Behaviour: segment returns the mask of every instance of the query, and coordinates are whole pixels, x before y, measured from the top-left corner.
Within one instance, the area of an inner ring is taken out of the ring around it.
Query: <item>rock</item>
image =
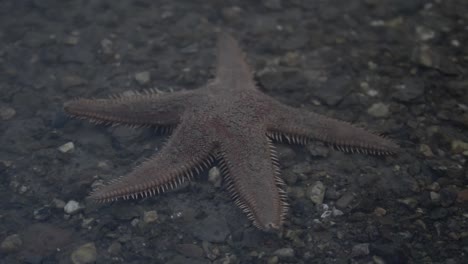
[[[307,190],[307,195],[310,200],[317,205],[319,205],[323,203],[326,188],[322,182],[321,181],[317,181],[314,185],[308,187]]]
[[[280,10],[282,7],[282,1],[280,0],[262,0],[263,5],[268,8],[274,10]]]
[[[350,192],[347,192],[339,198],[336,202],[337,209],[338,208],[343,209],[347,207],[353,200],[354,198],[354,194]]]
[[[15,116],[16,112],[13,108],[5,106],[0,106],[0,119],[4,121],[8,120]]]
[[[452,153],[457,154],[465,152],[463,151],[468,151],[468,143],[460,140],[453,140],[451,143],[451,149]]]
[[[435,209],[431,211],[430,216],[431,219],[435,220],[439,220],[445,218],[448,214],[448,210],[444,208],[435,208]]]
[[[316,144],[309,144],[307,147],[307,149],[312,157],[315,157],[324,158],[328,156],[330,149],[322,145]]]
[[[380,207],[376,207],[374,210],[374,214],[379,217],[385,216],[387,211],[386,210],[386,209]]]
[[[415,198],[409,197],[407,198],[398,199],[397,201],[406,206],[410,209],[415,209],[418,204],[418,202]]]
[[[369,115],[380,118],[383,117],[387,117],[389,114],[389,106],[383,103],[379,102],[380,103],[375,103],[369,107],[367,111]]]
[[[102,52],[106,55],[111,55],[113,52],[113,42],[110,40],[106,38],[102,40],[101,40],[100,44],[102,49]]]
[[[273,252],[274,255],[279,257],[280,258],[293,258],[295,256],[295,252],[293,248],[282,248]]]
[[[121,243],[117,241],[114,241],[109,247],[107,250],[110,254],[116,256],[114,255],[119,255],[121,251],[122,247]]]
[[[143,85],[145,85],[149,83],[151,79],[150,72],[148,71],[144,71],[135,74],[134,77],[138,84]]]
[[[151,211],[144,212],[143,221],[148,224],[148,223],[152,223],[157,221],[158,219],[158,215],[156,211],[153,210]]]
[[[219,188],[221,185],[222,179],[220,171],[218,167],[214,167],[210,169],[208,173],[208,180],[212,183],[214,187]]]
[[[440,196],[440,204],[444,207],[448,207],[452,205],[455,201],[457,198],[457,193],[453,190],[449,188],[444,188],[439,191]]]
[[[39,220],[41,221],[46,220],[51,216],[51,210],[49,206],[45,206],[38,209],[35,209],[33,213],[34,219]]]
[[[421,99],[424,94],[424,85],[425,84],[420,81],[412,80],[407,80],[402,83],[394,87],[396,91],[392,94],[392,99],[393,97],[396,101],[403,102],[409,102]]]
[[[8,236],[4,239],[0,245],[0,251],[3,253],[10,253],[18,251],[21,247],[23,243],[19,235],[18,234],[15,234]]]
[[[457,202],[462,203],[468,203],[468,189],[465,189],[457,193]]]
[[[428,186],[427,185],[427,190],[432,191],[438,192],[440,190],[440,186],[438,182],[433,182],[433,183]]]
[[[431,191],[430,193],[430,197],[432,202],[438,204],[440,201],[440,194],[439,194],[435,192]]]
[[[68,201],[64,207],[64,209],[65,213],[70,214],[74,214],[78,212],[79,210],[83,209],[80,204],[77,201],[71,200],[69,202]]]
[[[77,249],[71,254],[71,259],[74,264],[80,264],[95,263],[97,255],[97,251],[94,243],[88,243],[81,246]]]
[[[62,200],[54,198],[52,201],[52,205],[53,204],[55,208],[59,209],[63,209],[65,207],[66,203]]]
[[[205,241],[219,243],[224,242],[226,238],[229,233],[229,229],[226,220],[222,217],[216,217],[211,214],[197,223],[194,224],[193,229],[193,235],[199,239]]]
[[[322,86],[321,89],[314,89],[314,93],[319,99],[325,103],[330,106],[335,106],[343,100],[351,91],[350,78],[345,76],[340,76],[328,79]],[[316,76],[309,77],[312,81],[316,82]]]
[[[73,151],[75,147],[74,148],[74,144],[73,142],[69,142],[64,144],[59,147],[58,148],[59,151],[63,153],[68,153]]]
[[[63,39],[64,44],[73,46],[77,44],[78,44],[79,40],[79,36],[77,35],[71,35],[66,37],[65,37],[64,41]]]
[[[180,253],[187,257],[194,258],[199,258],[203,257],[203,250],[200,246],[192,244],[179,244],[177,245],[176,246],[176,250]]]
[[[61,78],[61,86],[65,88],[70,88],[75,87],[82,86],[87,84],[87,81],[79,76],[73,75],[66,75]]]
[[[354,257],[362,256],[366,256],[369,255],[370,252],[369,245],[368,243],[361,243],[363,244],[358,244],[353,246],[351,255]]]

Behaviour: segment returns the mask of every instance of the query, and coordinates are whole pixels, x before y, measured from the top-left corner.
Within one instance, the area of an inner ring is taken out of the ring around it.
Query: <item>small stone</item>
[[[19,235],[17,234],[12,234],[14,235],[7,236],[2,242],[0,246],[0,251],[3,253],[10,253],[15,252],[19,250],[23,243]]]
[[[367,110],[368,114],[369,114],[375,117],[387,117],[389,114],[389,106],[383,103],[379,102],[380,103],[375,103]]]
[[[10,119],[15,116],[16,112],[13,108],[4,106],[2,107],[0,107],[0,119],[5,121]]]
[[[434,220],[439,220],[445,218],[448,214],[448,210],[444,208],[437,208],[433,210],[432,210],[430,214],[430,218]]]
[[[468,151],[468,143],[460,140],[453,140],[451,143],[451,147],[452,153],[457,154],[465,152],[463,151]]]
[[[149,83],[151,79],[150,72],[148,71],[144,71],[135,74],[134,77],[138,84],[143,85],[145,85]]]
[[[433,39],[435,36],[435,32],[432,30],[421,26],[417,26],[416,29],[417,36],[418,36],[420,40],[425,41],[427,41]]]
[[[430,194],[431,201],[434,203],[439,203],[440,201],[440,194],[439,194],[435,192],[431,191]]]
[[[52,205],[53,204],[55,208],[59,209],[63,209],[65,207],[66,203],[62,200],[54,198],[52,201]]]
[[[438,192],[440,190],[440,186],[438,182],[434,182],[427,187],[427,188],[429,191],[433,191]]]
[[[268,8],[274,10],[278,10],[282,8],[282,1],[280,0],[263,0],[263,5]]]
[[[96,260],[97,255],[97,251],[94,243],[88,243],[81,246],[77,249],[71,254],[71,259],[74,264],[83,264],[94,263]]]
[[[344,215],[343,211],[339,210],[340,209],[333,208],[332,210],[332,214],[334,217],[339,216],[340,216]]]
[[[341,209],[343,209],[347,207],[353,200],[354,198],[354,194],[350,192],[347,192],[339,198],[336,202],[336,206]]]
[[[418,206],[418,201],[414,198],[409,197],[409,198],[398,199],[397,201],[401,203],[402,204],[406,205],[408,208],[412,209],[416,208],[417,204]]]
[[[74,45],[78,44],[79,40],[79,36],[75,35],[70,35],[72,36],[67,36],[64,40],[64,44],[71,45],[73,46]]]
[[[73,151],[75,147],[74,148],[74,144],[73,142],[69,142],[64,144],[59,147],[58,148],[59,151],[63,153],[73,152],[71,151]]]
[[[86,85],[87,83],[87,81],[83,78],[79,76],[73,75],[66,75],[61,78],[61,86],[65,88],[69,88]]]
[[[144,212],[144,214],[143,221],[148,224],[148,223],[152,223],[157,221],[158,219],[158,215],[156,211],[153,210],[151,211]]]
[[[278,256],[273,256],[271,257],[267,260],[267,264],[276,264],[280,261],[279,260]]]
[[[457,193],[457,202],[462,203],[468,203],[468,189],[465,189]]]
[[[69,214],[73,214],[78,212],[78,211],[82,209],[82,208],[79,203],[73,200],[70,200],[64,207],[64,209],[65,213]]]
[[[293,248],[280,248],[272,253],[280,258],[293,258],[295,256],[295,252]]]
[[[214,167],[210,169],[208,175],[208,180],[215,186],[213,187],[219,188],[221,185],[222,179],[220,171],[218,167]]]
[[[307,195],[311,201],[317,205],[319,205],[323,203],[326,188],[322,182],[321,181],[317,181],[314,185],[308,187],[307,190]]]
[[[426,157],[433,157],[434,155],[431,149],[428,145],[424,144],[421,144],[419,148],[419,151]]]
[[[200,246],[192,244],[180,244],[176,245],[176,250],[187,257],[195,258],[199,258],[203,257],[203,250]]]
[[[33,213],[34,219],[39,220],[41,221],[46,220],[51,216],[51,211],[50,207],[46,206],[42,207],[38,209],[35,209]]]
[[[121,251],[122,246],[120,242],[116,241],[114,241],[109,247],[107,250],[109,253],[109,254],[114,255],[118,255]]]
[[[358,244],[353,246],[351,255],[354,257],[362,256],[366,256],[369,255],[370,251],[369,248],[369,244],[367,243],[361,243],[363,244]]]
[[[106,38],[102,40],[101,41],[101,47],[104,54],[108,55],[112,54],[113,50],[113,42],[110,40]]]
[[[374,214],[379,217],[385,216],[387,211],[386,210],[386,209],[380,207],[376,207],[374,210]]]

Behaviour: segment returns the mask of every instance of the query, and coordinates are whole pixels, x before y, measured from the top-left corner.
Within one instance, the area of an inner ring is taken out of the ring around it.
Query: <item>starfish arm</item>
[[[186,125],[180,125],[175,131],[169,142],[160,152],[144,162],[127,175],[116,179],[101,188],[99,188],[90,195],[90,199],[100,202],[112,201],[121,198],[125,199],[151,196],[174,188],[186,181],[191,179],[202,170],[211,167],[214,160],[212,153],[214,146],[212,142],[204,132],[201,127]]]
[[[286,193],[280,188],[285,184],[279,176],[279,168],[276,153],[270,139],[262,132],[257,133],[248,133],[248,137],[244,134],[232,137],[227,140],[221,142],[219,156],[221,170],[225,178],[227,185],[227,190],[229,191],[237,206],[244,211],[255,226],[263,230],[279,229],[282,225],[285,216],[287,212]]]
[[[345,152],[361,152],[380,155],[387,154],[393,154],[399,152],[399,146],[391,140],[378,135],[344,121],[326,117],[312,112],[308,112],[298,109],[283,105],[276,104],[274,114],[269,115],[269,135],[276,140],[281,141],[285,140],[289,143],[295,143],[304,144],[311,140],[318,140],[332,145]]]
[[[179,120],[190,98],[197,94],[192,91],[184,91],[162,95],[151,91],[144,93],[136,93],[126,96],[114,96],[108,99],[78,99],[66,102],[64,105],[65,112],[72,116],[89,120],[95,123],[116,124],[123,124],[135,126],[153,126],[170,127],[179,123]]]
[[[220,33],[218,37],[217,59],[216,76],[216,81],[223,84],[221,88],[230,89],[256,89],[254,84],[252,71],[246,61],[245,56],[235,39],[227,33]]]

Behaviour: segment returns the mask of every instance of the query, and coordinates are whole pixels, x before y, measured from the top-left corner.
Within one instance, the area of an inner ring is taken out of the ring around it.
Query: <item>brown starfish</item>
[[[356,151],[373,154],[391,154],[397,152],[398,146],[389,140],[347,123],[281,104],[258,90],[253,79],[253,75],[237,43],[231,36],[221,33],[218,42],[218,60],[215,78],[203,87],[197,90],[177,92],[165,95],[149,92],[98,100],[82,99],[67,102],[64,107],[66,112],[73,116],[90,120],[96,123],[124,124],[134,126],[150,126],[173,129],[173,134],[166,146],[158,153],[143,163],[127,175],[116,179],[91,194],[92,199],[102,202],[124,199],[151,196],[173,188],[190,179],[204,169],[211,167],[215,160],[219,161],[221,171],[227,183],[227,188],[238,206],[243,210],[258,228],[265,230],[279,229],[282,225],[287,211],[286,195],[282,187],[284,183],[280,176],[278,161],[273,141],[290,143],[305,144],[310,140],[319,140],[330,144],[344,151]]]

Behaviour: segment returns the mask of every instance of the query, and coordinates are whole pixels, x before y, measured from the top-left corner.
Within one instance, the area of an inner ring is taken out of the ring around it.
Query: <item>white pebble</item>
[[[63,153],[67,153],[73,151],[74,149],[74,144],[73,142],[69,142],[62,145],[63,146],[58,147],[58,150]]]
[[[78,202],[73,200],[70,200],[64,207],[64,211],[68,214],[73,214],[77,212],[82,208]]]

